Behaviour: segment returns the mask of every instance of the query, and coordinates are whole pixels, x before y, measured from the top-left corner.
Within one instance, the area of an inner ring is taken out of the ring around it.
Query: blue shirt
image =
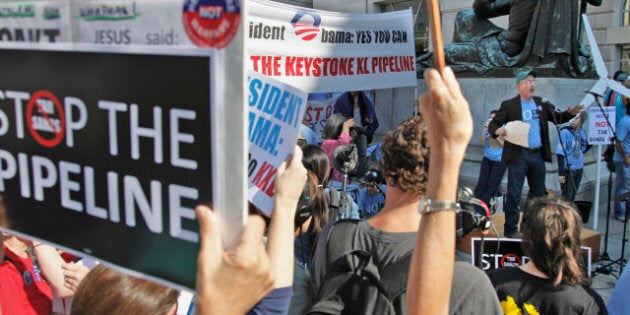
[[[626,154],[630,154],[630,116],[625,115],[617,124],[616,132],[617,136],[621,143],[623,149]],[[615,149],[613,157],[613,161],[618,162],[623,162],[623,156]]]
[[[615,115],[616,121],[615,119],[616,125],[618,125],[625,115],[625,106],[623,100],[623,95],[619,93],[612,90],[609,90],[607,94],[605,95],[604,100],[604,104],[605,106],[610,105],[614,105],[616,114]],[[611,97],[613,97],[612,101]]]
[[[538,107],[533,99],[527,100],[521,99],[522,113],[522,121],[531,125],[529,130],[528,137],[529,148],[538,148],[542,147],[541,133],[540,118],[540,112],[541,108]]]
[[[361,188],[359,192],[358,203],[359,201],[359,212],[361,212],[365,218],[369,218],[377,214],[383,207],[385,202],[385,198],[383,194],[379,192],[375,194],[369,194],[366,188]],[[384,193],[386,190],[386,185],[379,186]]]
[[[577,130],[571,127],[567,128],[562,128],[559,135],[556,148],[556,155],[565,156],[561,144],[560,140],[564,146],[568,160],[572,170],[583,169],[583,154],[587,148],[587,135],[583,129]]]
[[[495,148],[492,148],[489,143],[489,140],[490,134],[487,132],[484,138],[485,147],[484,152],[484,157],[485,157],[492,161],[499,162],[501,161],[502,154],[503,150],[503,146],[499,146]]]

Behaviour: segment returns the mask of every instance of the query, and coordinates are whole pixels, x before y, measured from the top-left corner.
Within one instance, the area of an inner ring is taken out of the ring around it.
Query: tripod
[[[600,256],[600,261],[609,261],[605,264],[599,264],[594,273],[611,274],[614,276],[612,266],[618,264],[620,265],[620,270],[616,277],[617,278],[620,276],[626,261],[623,257],[625,252],[625,245],[626,239],[625,237],[627,221],[627,212],[630,211],[630,192],[622,195],[615,199],[615,203],[626,200],[626,219],[624,223],[622,242],[621,257],[616,260],[611,260],[608,254],[608,246],[610,222],[612,187],[612,171],[609,175],[608,188],[608,197],[607,216],[605,236],[604,249]],[[615,141],[618,141],[616,133],[612,126],[608,117],[604,112],[603,108],[599,101],[599,96],[594,95],[595,102],[601,111],[613,135],[611,139],[613,148],[615,145]]]
[[[620,258],[616,260],[610,260],[607,253],[608,237],[608,232],[610,217],[610,207],[608,208],[608,212],[607,214],[608,218],[607,223],[605,241],[605,249],[601,256],[603,261],[604,260],[610,261],[605,264],[599,264],[595,272],[599,272],[605,274],[611,274],[617,278],[619,278],[627,262],[628,261],[624,258],[625,250],[626,236],[628,216],[628,212],[630,212],[630,192],[628,192],[615,199],[615,203],[621,202],[625,202],[626,211],[625,214],[625,219],[623,225],[622,243],[621,248]],[[619,264],[619,270],[616,276],[612,267],[612,266],[616,265]]]

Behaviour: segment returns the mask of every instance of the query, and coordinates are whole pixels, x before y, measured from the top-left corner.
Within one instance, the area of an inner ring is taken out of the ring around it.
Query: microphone
[[[354,170],[356,167],[358,159],[358,155],[356,145],[352,143],[344,146],[340,146],[336,148],[333,152],[333,167],[338,171],[344,174],[347,174]]]
[[[560,112],[560,110],[545,97],[543,97],[541,101],[544,104],[552,107],[554,112]]]

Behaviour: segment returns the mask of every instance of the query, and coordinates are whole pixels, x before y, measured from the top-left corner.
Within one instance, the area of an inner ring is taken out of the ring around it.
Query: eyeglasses
[[[529,85],[537,83],[536,82],[536,80],[525,80],[524,82]]]

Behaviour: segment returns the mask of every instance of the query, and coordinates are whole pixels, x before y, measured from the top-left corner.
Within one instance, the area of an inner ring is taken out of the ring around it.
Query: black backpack
[[[294,220],[294,224],[296,228],[300,226],[310,218],[313,212],[314,206],[312,203],[308,183],[306,183],[302,194],[298,203]],[[342,198],[346,196],[344,191],[340,192],[332,186],[326,184],[323,189],[329,189],[328,193],[324,194],[327,200],[329,211],[329,216],[336,219],[338,216],[347,198]],[[342,199],[338,198],[341,193]]]
[[[375,265],[370,253],[362,249],[356,249],[357,228],[358,220],[352,220],[348,219],[337,222],[332,229],[327,244],[328,270],[311,308],[306,314],[406,314],[406,290],[409,267],[411,259],[411,251],[402,259],[381,270]]]

